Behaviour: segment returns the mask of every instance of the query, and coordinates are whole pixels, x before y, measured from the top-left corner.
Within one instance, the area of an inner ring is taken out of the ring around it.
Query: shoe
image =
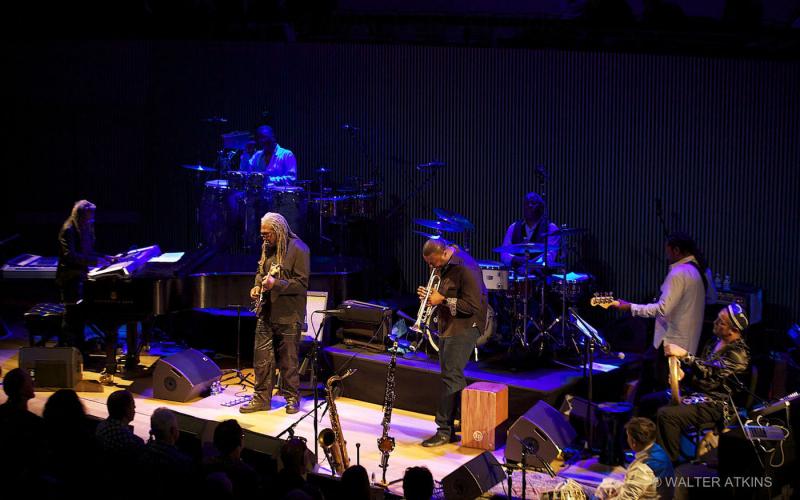
[[[99,380],[100,384],[107,386],[113,386],[114,384],[114,374],[111,373],[105,370],[103,370],[100,375]]]
[[[254,398],[246,404],[242,405],[239,409],[240,413],[251,413],[261,411],[269,411],[271,408],[271,403],[269,402]]]
[[[436,434],[427,439],[422,442],[422,447],[435,447],[450,443],[452,440],[451,435],[443,432],[437,432]]]
[[[285,401],[287,401],[285,408],[285,412],[288,414],[295,414],[299,412],[300,411],[299,407],[299,403],[297,399],[291,398],[289,398]]]

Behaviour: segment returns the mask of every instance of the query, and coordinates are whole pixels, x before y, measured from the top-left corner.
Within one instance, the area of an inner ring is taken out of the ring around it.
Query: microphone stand
[[[285,434],[289,433],[289,439],[295,436],[294,430],[297,425],[306,418],[313,413],[316,413],[319,407],[326,403],[326,401],[319,401],[314,407],[313,409],[308,411],[295,421],[288,427],[279,433],[275,438],[281,438]],[[316,442],[316,436],[315,439]]]
[[[242,304],[235,304],[233,305],[228,305],[227,308],[236,308],[237,316],[236,357],[236,369],[229,371],[230,377],[221,380],[220,383],[224,383],[231,380],[238,378],[239,381],[237,385],[248,386],[252,388],[255,388],[255,383],[250,381],[249,378],[252,374],[244,375],[241,366],[241,350],[240,346],[241,336],[241,312]],[[226,385],[234,385],[232,382]]]

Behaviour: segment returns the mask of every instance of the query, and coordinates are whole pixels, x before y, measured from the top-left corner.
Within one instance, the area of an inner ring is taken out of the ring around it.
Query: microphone
[[[350,124],[344,124],[340,127],[344,130],[348,131],[352,133],[360,131],[362,129],[359,127],[357,127]]]
[[[426,163],[418,164],[416,168],[417,168],[417,170],[429,169],[442,168],[447,166],[446,162],[438,161],[434,161]]]
[[[327,310],[318,310],[313,312],[315,313],[328,314],[332,315],[336,315],[345,313],[345,309],[329,309]]]

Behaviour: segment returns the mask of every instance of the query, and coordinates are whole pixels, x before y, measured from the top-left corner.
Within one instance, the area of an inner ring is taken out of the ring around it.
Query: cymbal
[[[543,243],[518,243],[494,248],[493,251],[499,253],[508,253],[514,255],[522,255],[536,253],[542,253],[545,251]]]
[[[440,231],[451,232],[463,232],[464,229],[459,225],[454,224],[454,223],[436,220],[424,219],[415,219],[414,221],[415,223],[432,229],[436,229]]]
[[[413,232],[426,238],[427,239],[443,239],[441,235],[428,233],[422,231],[416,230],[413,231]]]
[[[468,219],[462,215],[454,212],[439,208],[435,208],[434,211],[435,215],[440,219],[444,220],[444,221],[456,224],[462,227],[466,230],[471,231],[475,229],[474,224]]]
[[[578,228],[562,227],[555,231],[548,233],[548,235],[553,236],[568,236],[580,234],[588,231],[588,228]]]
[[[325,174],[331,172],[331,169],[326,167],[320,167],[316,169],[315,168],[315,173],[320,174]]]
[[[182,168],[198,172],[215,172],[218,170],[212,167],[208,167],[201,164],[193,165],[186,164],[182,164],[181,167]]]

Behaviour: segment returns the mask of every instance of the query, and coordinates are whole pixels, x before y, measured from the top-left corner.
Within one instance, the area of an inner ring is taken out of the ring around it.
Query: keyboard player
[[[56,283],[60,292],[61,300],[65,307],[65,313],[63,317],[60,345],[76,347],[83,350],[83,341],[84,320],[76,304],[83,299],[83,290],[87,277],[89,266],[109,264],[110,258],[95,253],[94,248],[95,238],[94,223],[96,206],[87,200],[80,200],[74,204],[69,217],[65,220],[58,234],[59,258],[56,273]]]

